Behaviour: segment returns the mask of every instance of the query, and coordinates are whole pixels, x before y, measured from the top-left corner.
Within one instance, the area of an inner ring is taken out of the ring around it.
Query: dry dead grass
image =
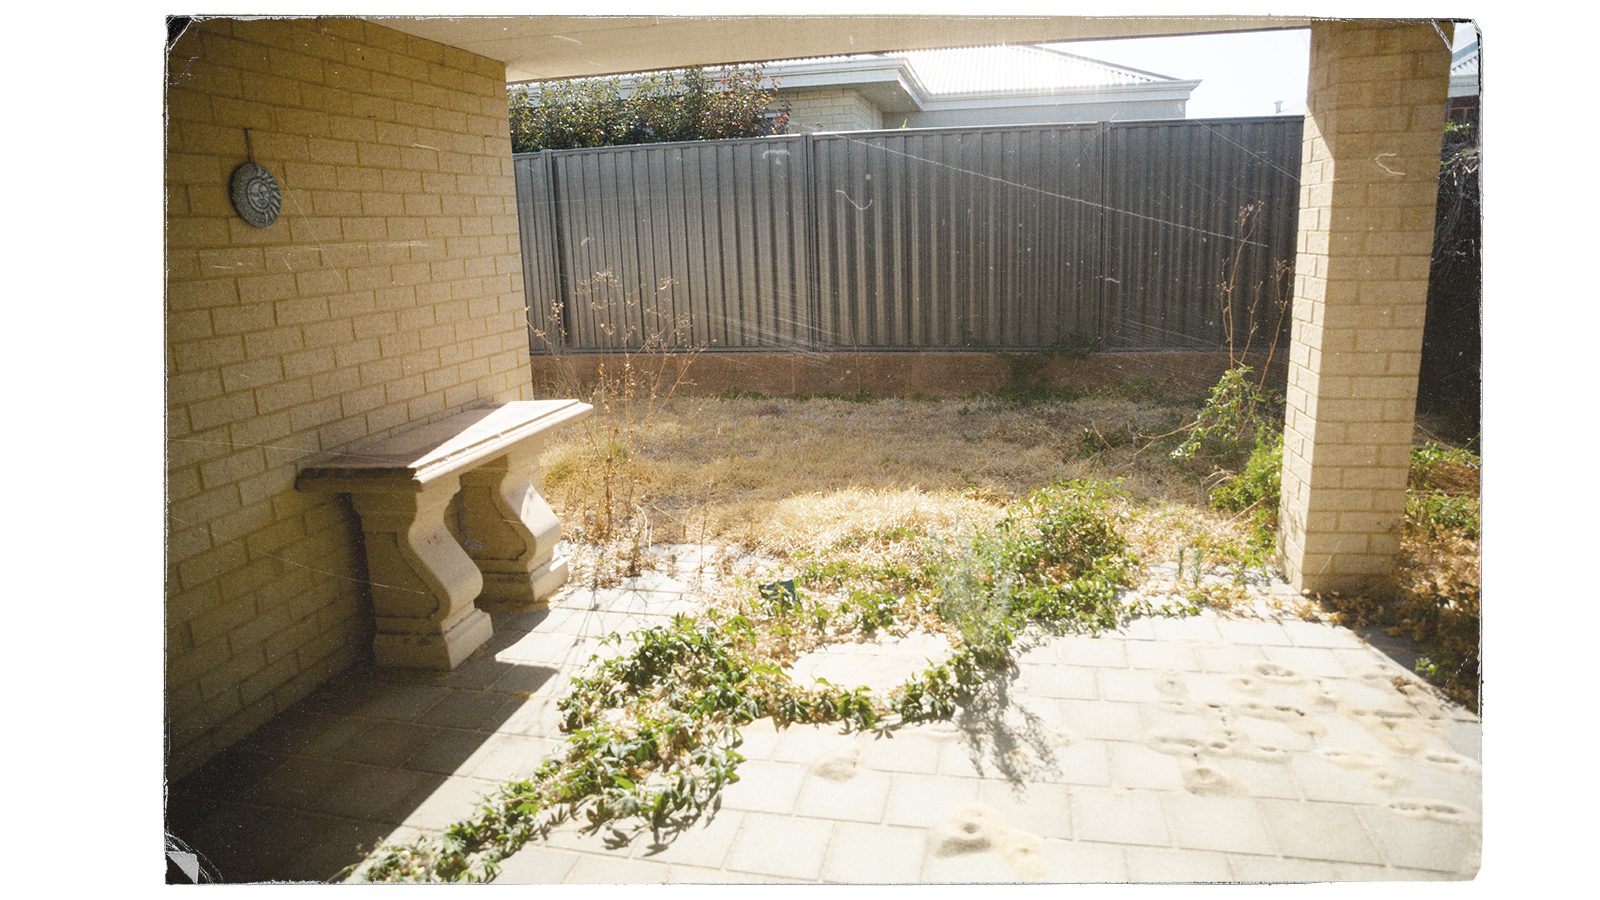
[[[1015,500],[1058,479],[1121,478],[1130,498],[1115,505],[1134,550],[1147,562],[1169,561],[1202,533],[1243,539],[1249,522],[1209,509],[1204,485],[1171,465],[1162,446],[1137,451],[1150,437],[1170,432],[1193,415],[1194,407],[1125,400],[1109,396],[1020,407],[987,399],[850,401],[681,397],[651,405],[598,404],[595,416],[548,445],[543,458],[545,493],[570,532],[581,526],[587,538],[640,543],[722,543],[780,559],[845,549],[879,557],[917,549],[907,534],[954,535],[994,521]]]
[[[913,562],[930,540],[958,539],[1004,516],[1013,502],[1059,479],[1118,479],[1127,496],[1109,504],[1130,547],[1144,565],[1146,590],[1172,589],[1171,574],[1152,571],[1199,546],[1247,546],[1252,530],[1251,515],[1216,512],[1207,501],[1214,479],[1199,478],[1174,464],[1167,455],[1177,441],[1152,442],[1193,420],[1199,404],[1138,401],[1107,396],[1021,407],[983,398],[952,400],[735,399],[684,396],[658,402],[610,401],[600,397],[594,417],[554,439],[543,454],[544,492],[571,537],[601,550],[586,565],[585,577],[605,580],[650,564],[642,549],[665,543],[717,545],[784,563],[808,555],[856,563]],[[1441,595],[1471,600],[1472,633],[1449,637],[1452,661],[1476,645],[1477,546],[1408,542],[1398,575],[1400,602],[1348,597],[1330,606],[1273,597],[1270,612],[1385,623],[1420,639],[1441,628],[1406,617],[1405,610],[1435,608]],[[1437,467],[1432,480],[1452,493],[1477,494],[1477,470]],[[1240,590],[1218,590],[1206,602],[1243,613],[1262,610]],[[1456,698],[1475,702],[1475,692],[1451,690]],[[1475,664],[1462,680],[1476,684]]]

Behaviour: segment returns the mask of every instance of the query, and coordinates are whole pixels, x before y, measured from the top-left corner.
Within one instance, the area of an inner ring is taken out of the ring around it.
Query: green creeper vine
[[[632,633],[632,651],[590,666],[559,705],[567,745],[526,779],[509,783],[444,832],[378,851],[346,874],[359,881],[485,881],[494,878],[500,861],[558,824],[581,819],[591,831],[633,822],[635,828],[670,833],[713,807],[722,788],[738,780],[740,726],[768,716],[777,724],[839,722],[859,731],[950,718],[979,685],[986,670],[1007,664],[1016,635],[1031,627],[1079,631],[1113,628],[1126,616],[1153,612],[1147,602],[1123,603],[1117,590],[1137,563],[1105,508],[1115,485],[1065,481],[1034,493],[1020,503],[1013,515],[956,553],[934,547],[921,565],[864,566],[809,560],[794,581],[765,586],[733,609],[710,608],[702,618],[676,616],[669,624]],[[882,629],[933,628],[952,634],[953,654],[884,695],[822,683],[803,687],[789,678],[780,661],[828,634],[867,637]],[[842,600],[811,595],[812,587],[844,593]]]

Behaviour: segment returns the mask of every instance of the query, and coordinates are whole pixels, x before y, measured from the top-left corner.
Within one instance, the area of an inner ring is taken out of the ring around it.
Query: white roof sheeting
[[[1014,93],[1148,84],[1176,80],[1167,77],[1057,51],[1031,47],[1004,46],[950,50],[917,51],[903,54],[923,84],[934,94]]]
[[[1479,44],[1475,42],[1453,53],[1451,62],[1449,96],[1453,97],[1474,95],[1480,93],[1479,68]]]
[[[903,62],[915,81],[930,95],[1002,93],[1006,94],[1050,92],[1116,86],[1132,86],[1177,82],[1174,78],[1049,49],[1027,46],[997,46],[788,60],[762,64],[763,72],[782,78],[814,70],[842,72],[857,68],[871,69]]]

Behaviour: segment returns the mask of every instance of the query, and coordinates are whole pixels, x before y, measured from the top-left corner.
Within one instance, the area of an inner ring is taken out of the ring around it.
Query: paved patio
[[[830,725],[776,730],[765,720],[745,729],[740,781],[723,791],[720,809],[663,844],[646,833],[622,843],[566,825],[503,862],[501,883],[1299,882],[1464,879],[1476,875],[1482,839],[1481,726],[1470,712],[1438,701],[1408,674],[1402,649],[1373,646],[1346,628],[1296,621],[1206,615],[1138,620],[1112,636],[1055,638],[1026,650],[1013,673],[952,722],[849,735]],[[556,702],[604,635],[659,624],[702,603],[705,586],[689,571],[675,577],[654,572],[602,591],[569,584],[547,610],[493,615],[495,636],[483,650],[448,675],[418,676],[368,671],[337,679],[170,791],[167,831],[202,855],[211,872],[228,882],[327,880],[383,840],[400,841],[468,815],[478,796],[535,769],[561,743]],[[800,660],[795,675],[884,682],[924,666],[938,646],[913,638],[879,647],[837,646]]]

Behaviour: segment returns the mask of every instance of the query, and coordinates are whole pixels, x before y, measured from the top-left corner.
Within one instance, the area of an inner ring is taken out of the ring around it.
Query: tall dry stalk
[[[574,518],[572,538],[620,564],[620,575],[637,574],[642,557],[653,541],[648,502],[642,495],[637,459],[655,424],[661,405],[685,385],[688,368],[698,350],[689,346],[691,330],[688,317],[670,314],[672,280],[664,280],[647,296],[626,292],[614,274],[602,271],[580,285],[587,298],[588,329],[597,340],[595,374],[591,381],[561,359],[571,348],[559,301],[552,305],[552,329],[535,331],[555,358],[563,392],[593,404],[598,412],[580,425],[581,449],[546,469],[546,489],[559,492],[562,507]],[[595,572],[597,579],[612,573],[609,566],[599,565]]]
[[[1222,325],[1230,355],[1230,370],[1246,364],[1256,335],[1260,328],[1259,318],[1262,300],[1262,285],[1258,283],[1252,287],[1247,313],[1243,350],[1237,348],[1237,331],[1234,320],[1235,298],[1244,249],[1256,232],[1262,208],[1260,201],[1241,206],[1236,220],[1241,234],[1232,258],[1227,268],[1228,276],[1219,286]],[[1293,271],[1293,263],[1274,258],[1272,302],[1278,313],[1257,388],[1263,389],[1281,336],[1283,323],[1290,307]]]
[[[1294,265],[1286,260],[1274,259],[1274,304],[1278,310],[1278,317],[1273,330],[1273,336],[1257,387],[1258,392],[1264,389],[1275,353],[1282,334],[1283,321],[1291,306]]]
[[[1228,345],[1230,357],[1230,368],[1236,368],[1243,364],[1256,330],[1255,316],[1259,301],[1259,284],[1253,293],[1248,315],[1248,326],[1243,354],[1235,354],[1235,329],[1233,317],[1234,300],[1244,249],[1255,232],[1258,222],[1261,203],[1255,202],[1242,206],[1237,216],[1237,222],[1241,235],[1236,244],[1236,249],[1228,269],[1228,277],[1219,286],[1222,325]]]

